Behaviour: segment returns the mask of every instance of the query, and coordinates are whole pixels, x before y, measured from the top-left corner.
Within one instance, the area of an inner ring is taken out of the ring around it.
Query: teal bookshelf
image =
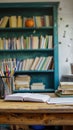
[[[33,36],[31,37],[33,37],[37,36],[38,38],[39,44],[40,42],[40,37],[43,36],[45,40],[45,38],[46,34],[48,37],[52,36],[52,43],[53,47],[51,48],[47,47],[41,48],[39,47],[35,49],[35,48],[30,47],[21,49],[22,48],[17,49],[9,48],[4,48],[3,46],[2,50],[0,47],[0,70],[2,66],[3,67],[1,64],[1,61],[3,65],[3,60],[7,60],[7,62],[10,58],[12,63],[13,60],[11,59],[16,59],[16,63],[18,59],[20,62],[27,59],[34,59],[37,57],[43,57],[47,58],[48,56],[53,58],[52,66],[49,70],[49,67],[47,70],[43,69],[39,70],[30,70],[32,69],[25,70],[19,69],[21,70],[16,69],[14,76],[16,77],[18,75],[29,75],[31,78],[30,85],[30,87],[32,83],[37,83],[41,82],[44,83],[45,87],[45,88],[43,91],[42,89],[38,90],[33,90],[32,91],[31,86],[29,90],[19,90],[13,89],[13,92],[54,92],[57,88],[59,84],[59,77],[58,60],[58,22],[57,24],[58,16],[58,7],[59,3],[57,2],[31,2],[25,3],[27,2],[21,3],[21,2],[19,3],[0,3],[0,21],[6,16],[8,16],[10,18],[12,16],[17,16],[15,17],[21,16],[22,20],[22,27],[10,27],[9,24],[9,19],[7,24],[5,27],[1,27],[0,25],[0,37],[3,41],[2,44],[0,39],[0,44],[6,45],[5,44],[3,40],[4,38],[7,40],[10,38],[10,39],[15,38],[17,39],[22,36],[25,38]],[[23,26],[24,21],[23,18],[34,17],[35,23],[40,23],[36,20],[36,16],[38,16],[41,18],[39,19],[44,18],[44,23],[45,21],[45,16],[52,16],[52,25],[46,26],[46,23],[43,27],[42,23],[40,27],[38,25],[33,27],[27,28],[29,27]],[[33,43],[36,44],[36,43],[37,42]],[[31,38],[30,39],[31,41]]]

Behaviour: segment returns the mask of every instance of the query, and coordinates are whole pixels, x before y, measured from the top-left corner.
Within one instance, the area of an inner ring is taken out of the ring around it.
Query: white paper
[[[51,99],[46,102],[49,104],[73,104],[73,98],[68,98],[64,97],[66,98],[62,97],[64,98],[60,97],[55,98],[57,97],[53,98],[49,98]]]

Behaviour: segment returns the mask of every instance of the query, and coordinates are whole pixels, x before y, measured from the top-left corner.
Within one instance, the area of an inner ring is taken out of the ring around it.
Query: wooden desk
[[[31,125],[35,125],[33,124],[38,125],[61,125],[65,126],[69,125],[69,126],[73,125],[73,106],[71,105],[72,106],[64,105],[57,105],[44,103],[26,102],[5,102],[4,100],[0,100],[0,124],[18,124]]]

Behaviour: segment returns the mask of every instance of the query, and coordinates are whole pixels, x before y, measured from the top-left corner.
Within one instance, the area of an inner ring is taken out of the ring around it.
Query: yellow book
[[[6,17],[3,17],[3,19],[0,25],[0,28],[5,28],[8,22],[9,17],[8,16],[4,16]]]
[[[17,21],[17,27],[22,27],[22,17],[20,16],[18,16]]]
[[[11,16],[9,19],[9,26],[12,28],[16,28],[17,26],[17,20],[16,16]]]
[[[4,39],[0,38],[0,50],[3,50],[4,48],[3,44],[3,40]]]

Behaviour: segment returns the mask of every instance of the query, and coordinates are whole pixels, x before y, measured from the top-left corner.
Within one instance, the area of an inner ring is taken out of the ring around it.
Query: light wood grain
[[[0,100],[0,112],[5,112],[3,113],[7,112],[5,113],[10,112],[14,113],[12,112],[22,113],[27,113],[25,112],[30,113],[30,112],[33,113],[33,112],[40,113],[64,113],[62,112],[67,113],[69,113],[67,112],[72,113],[73,113],[73,105],[57,105],[53,104],[52,106],[52,104],[42,103],[38,103],[32,102],[34,103],[30,102],[6,102],[2,100]]]

